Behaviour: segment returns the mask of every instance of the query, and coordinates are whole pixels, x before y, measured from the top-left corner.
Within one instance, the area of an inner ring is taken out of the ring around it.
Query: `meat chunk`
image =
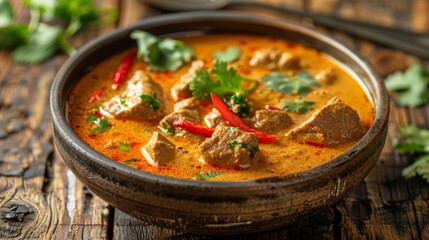
[[[293,124],[292,120],[288,114],[287,112],[280,110],[267,110],[263,109],[261,110],[257,110],[255,113],[255,127],[261,130],[269,133],[273,133],[286,129],[292,125]]]
[[[212,136],[203,141],[198,147],[204,161],[213,164],[221,166],[238,166],[242,168],[247,168],[260,158],[259,151],[259,142],[255,134],[242,131],[236,128],[232,128],[224,125],[218,125],[215,130]]]
[[[194,60],[196,61],[193,61],[190,68],[186,74],[182,75],[179,82],[174,85],[171,89],[171,94],[174,100],[177,101],[182,100],[180,99],[188,98],[192,96],[192,94],[189,88],[190,83],[193,78],[198,70],[203,69],[204,65],[203,61],[199,60]]]
[[[317,144],[331,146],[349,141],[360,137],[364,134],[364,130],[362,126],[357,112],[343,102],[343,101],[336,97],[334,97],[322,108],[314,113],[310,118],[295,129],[292,130],[285,135],[292,138],[300,142]]]
[[[331,84],[335,79],[337,77],[336,74],[332,68],[328,68],[323,70],[314,76],[315,80],[322,84]]]
[[[184,136],[193,138],[197,138],[201,141],[203,139],[198,136],[194,135],[183,129],[179,128],[173,128],[172,125],[175,121],[182,120],[186,120],[192,122],[199,123],[201,122],[199,110],[198,105],[198,100],[194,98],[188,98],[178,102],[174,106],[175,111],[166,116],[159,124],[161,128],[165,130],[165,126],[171,126],[171,134],[178,136]]]
[[[270,48],[266,48],[255,52],[252,58],[249,63],[252,66],[264,66],[271,70],[286,68],[295,68],[299,66],[299,58],[292,54],[287,52],[283,52],[275,49]]]
[[[146,119],[160,119],[164,114],[163,92],[161,86],[152,80],[149,75],[138,69],[134,74],[131,79],[128,80],[126,89],[119,95],[115,96],[108,101],[101,104],[100,111],[104,116],[111,118],[122,118],[126,117]],[[145,101],[142,97],[143,94],[149,96],[149,100]],[[154,101],[150,101],[151,98]]]
[[[207,114],[204,118],[204,121],[208,127],[213,128],[222,123],[225,122],[225,121],[217,109],[213,108],[211,112]]]
[[[175,155],[175,145],[168,140],[168,139],[157,132],[154,132],[150,140],[147,144],[143,146],[141,150],[143,155],[149,164],[156,167],[164,165],[174,159]]]
[[[174,105],[174,111],[178,111],[182,109],[197,110],[198,110],[199,100],[193,97],[189,97],[191,98],[187,98],[178,102]]]

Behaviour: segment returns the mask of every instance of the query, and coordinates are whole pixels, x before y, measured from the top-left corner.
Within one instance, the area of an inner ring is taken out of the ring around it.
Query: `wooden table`
[[[0,239],[16,238],[45,239],[152,239],[156,238],[189,239],[205,239],[209,237],[186,234],[153,226],[129,216],[110,206],[89,191],[74,176],[56,153],[52,144],[52,133],[49,106],[49,92],[53,77],[67,56],[60,55],[39,65],[17,65],[13,63],[9,52],[0,52]],[[228,239],[392,239],[429,239],[429,191],[428,184],[419,178],[406,180],[401,177],[401,169],[413,161],[413,155],[401,155],[392,148],[392,142],[399,128],[411,123],[429,128],[429,106],[411,109],[399,107],[392,100],[388,139],[383,152],[375,168],[355,190],[336,205],[321,210],[303,221],[267,232],[230,237]],[[354,19],[419,31],[429,31],[429,2],[425,0],[386,0],[382,1],[364,0],[326,0],[300,1],[290,0],[272,1],[275,4]],[[374,65],[379,74],[383,76],[399,69],[404,69],[409,63],[419,59],[398,51],[375,45],[370,42],[328,29],[317,28],[357,50]],[[90,29],[80,32],[72,41],[75,46],[80,46],[90,39],[163,12],[136,0],[100,0],[98,4],[118,7],[120,15],[117,22],[97,29]],[[24,21],[28,20],[28,12],[22,9],[21,1],[13,1],[17,9],[17,19]],[[11,209],[20,207],[22,213],[12,218],[6,215]],[[278,16],[294,21],[301,21],[287,16]],[[250,9],[264,15],[268,12]],[[429,66],[427,61],[423,61],[424,65]]]

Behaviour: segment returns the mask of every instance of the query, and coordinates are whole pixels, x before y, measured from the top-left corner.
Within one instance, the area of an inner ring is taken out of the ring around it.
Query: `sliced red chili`
[[[215,129],[206,127],[197,123],[184,120],[180,120],[173,122],[172,126],[173,125],[175,127],[179,127],[184,129],[191,133],[201,135],[208,137],[211,137]]]
[[[91,96],[88,101],[90,103],[94,102],[98,100],[105,90],[105,87],[103,87],[99,89],[95,92]]]
[[[226,121],[230,124],[235,127],[238,127],[245,131],[254,133],[261,143],[270,143],[276,140],[276,136],[274,135],[268,134],[252,128],[242,119],[237,115],[231,111],[227,105],[217,96],[215,94],[211,94],[211,98],[214,106],[219,112]]]
[[[114,75],[113,80],[112,88],[114,89],[118,89],[125,79],[132,66],[136,53],[137,52],[133,51],[132,52],[128,54],[123,58]]]

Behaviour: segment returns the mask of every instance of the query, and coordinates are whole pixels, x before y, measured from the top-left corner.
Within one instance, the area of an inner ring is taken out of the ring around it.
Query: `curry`
[[[173,39],[156,37],[144,32],[135,32],[130,36],[136,40],[138,47],[104,60],[88,72],[72,90],[68,100],[68,119],[73,129],[81,139],[97,151],[114,160],[143,171],[176,178],[215,181],[239,181],[283,175],[313,168],[329,161],[351,148],[365,133],[371,125],[374,117],[374,110],[365,91],[347,69],[334,59],[318,50],[279,38],[259,35],[215,34],[184,36]]]

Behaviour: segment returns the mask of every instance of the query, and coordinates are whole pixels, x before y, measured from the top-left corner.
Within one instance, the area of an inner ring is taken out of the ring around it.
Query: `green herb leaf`
[[[96,125],[96,127],[94,127],[90,128],[90,131],[95,134],[98,134],[103,132],[107,130],[112,127],[112,125],[108,123],[108,121],[106,117],[102,117],[100,118],[92,114],[88,117],[87,121],[91,123]]]
[[[131,33],[130,38],[137,40],[138,50],[138,57],[142,58],[147,64],[148,62],[150,68],[157,71],[175,71],[181,67],[184,64],[188,62],[193,58],[195,54],[192,48],[184,43],[180,41],[169,38],[161,39],[158,38],[149,33],[142,31],[135,31]]]
[[[304,114],[310,111],[312,106],[314,105],[314,102],[312,101],[308,101],[301,99],[295,99],[294,101],[290,101],[282,103],[280,106],[280,108],[285,109],[287,109],[288,112],[294,112],[300,114]]]
[[[420,156],[416,159],[414,163],[407,167],[402,170],[402,175],[406,178],[411,178],[416,176],[420,176],[424,179],[429,183],[429,156],[428,154]]]
[[[158,127],[162,132],[168,135],[174,135],[174,129],[168,121],[164,120],[163,120],[159,123]]]
[[[192,178],[199,180],[208,180],[212,178],[216,177],[223,174],[224,173],[220,171],[216,171],[216,172],[209,170],[211,171],[205,172],[201,172],[193,175]]]
[[[13,51],[13,58],[15,62],[22,63],[38,63],[43,61],[54,55],[57,51],[64,31],[61,27],[51,26],[44,24],[40,24],[36,30],[30,34],[28,40],[25,44],[20,46]]]
[[[156,111],[157,110],[160,108],[160,104],[161,104],[158,98],[156,93],[152,93],[154,94],[152,96],[144,94],[143,94],[140,96],[143,101],[148,104],[149,104],[150,107]]]
[[[223,61],[229,63],[233,62],[239,59],[239,58],[241,54],[241,49],[238,47],[234,46],[230,46],[224,51],[214,51],[213,53],[213,57],[217,60]]]
[[[245,94],[237,93],[229,97],[224,98],[223,100],[229,107],[233,112],[242,118],[248,117],[250,109],[250,106],[246,100]]]
[[[122,96],[121,98],[120,96],[120,101],[121,105],[125,106],[126,108],[128,106],[127,101],[127,96]]]
[[[14,25],[3,26],[5,27],[0,27],[0,49],[13,49],[22,44],[24,44],[29,34],[29,30],[27,26],[19,24],[12,24]]]
[[[238,142],[236,140],[232,140],[228,145],[229,150],[230,149],[234,149],[237,146],[248,149],[250,152],[250,158],[253,159],[258,151],[259,151],[259,148],[251,145],[249,144]]]
[[[12,7],[12,6],[8,0],[0,0],[0,28],[3,27],[7,26],[11,24],[12,24],[14,16],[14,11]],[[3,42],[3,39],[2,40]]]
[[[429,96],[427,92],[427,88],[429,81],[429,73],[425,71],[421,64],[415,63],[408,68],[404,73],[397,72],[387,77],[385,81],[386,88],[390,91],[394,91],[399,93],[398,101],[400,105],[405,106],[414,107],[419,106],[425,104],[429,102]]]
[[[132,150],[132,147],[128,144],[123,142],[119,142],[119,150],[123,152],[128,152]]]
[[[130,158],[132,159],[128,159],[123,161],[122,162],[127,165],[133,164],[132,163],[137,161],[139,159],[135,158]]]
[[[190,87],[193,96],[197,98],[206,98],[210,96],[210,92],[220,96],[227,94],[244,94],[244,90],[242,84],[243,79],[237,72],[234,68],[227,68],[227,63],[222,61],[217,61],[214,63],[214,67],[211,71],[214,75],[217,81],[213,80],[210,74],[207,70],[201,70],[197,71],[195,77],[191,80]]]
[[[267,86],[264,88],[279,91],[288,96],[295,94],[302,95],[306,95],[310,92],[311,88],[320,87],[320,84],[313,79],[307,72],[303,71],[293,75],[283,74],[279,72],[274,72],[261,78],[263,81],[267,82]]]

